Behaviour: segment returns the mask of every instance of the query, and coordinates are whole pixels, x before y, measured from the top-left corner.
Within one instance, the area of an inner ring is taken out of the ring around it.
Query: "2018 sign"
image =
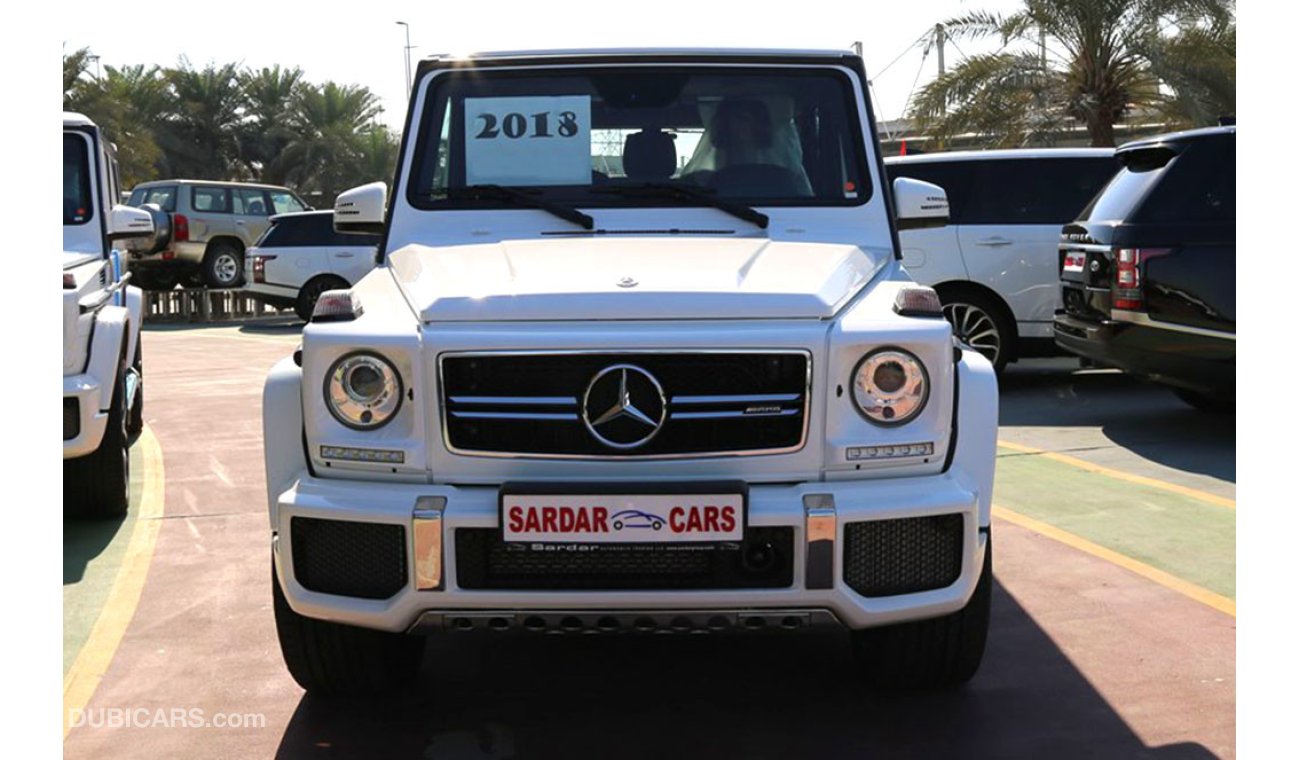
[[[556,96],[549,97],[466,98],[464,106],[465,126],[466,179],[468,184],[547,185],[588,184],[591,178],[590,96]]]

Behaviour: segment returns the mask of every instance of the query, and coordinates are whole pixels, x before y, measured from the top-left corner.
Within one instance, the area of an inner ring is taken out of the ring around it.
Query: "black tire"
[[[1212,395],[1175,387],[1172,391],[1182,400],[1199,411],[1216,414],[1235,414],[1235,395]]]
[[[243,284],[243,250],[235,243],[223,240],[212,243],[206,253],[201,268],[201,274],[204,284],[211,288],[222,289],[238,287]]]
[[[423,636],[378,631],[308,618],[292,611],[272,570],[274,616],[283,659],[294,680],[309,693],[319,696],[343,696],[376,693],[395,690],[408,686],[417,678],[425,643]]]
[[[128,416],[127,427],[128,440],[132,443],[137,439],[143,430],[144,420],[143,416],[144,392],[142,357],[142,335],[138,335],[132,368],[138,379],[136,386],[135,397],[132,402]]]
[[[129,437],[128,433],[125,383],[126,367],[124,362],[117,374],[107,426],[99,446],[94,452],[78,458],[64,461],[64,516],[79,519],[119,519],[126,515],[129,505]]]
[[[989,359],[997,373],[1001,373],[1014,353],[1014,345],[1017,335],[1013,321],[1007,315],[1006,307],[1000,302],[980,292],[962,288],[945,288],[939,290],[944,316],[953,326],[954,333],[960,342],[971,347]]]
[[[978,670],[984,653],[990,616],[992,573],[992,539],[987,545],[981,576],[972,597],[962,609],[942,617],[851,632],[855,658],[864,678],[871,687],[890,690],[911,690],[951,688],[969,681]]]
[[[348,283],[341,278],[333,275],[321,275],[310,280],[301,287],[294,308],[296,315],[305,321],[310,321],[316,302],[323,292],[336,289],[345,289],[349,287]]]

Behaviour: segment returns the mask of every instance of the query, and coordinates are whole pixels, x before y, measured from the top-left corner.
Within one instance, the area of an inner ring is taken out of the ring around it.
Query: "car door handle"
[[[337,252],[333,255],[340,258],[350,258],[354,256],[354,254],[350,252]]]
[[[999,247],[1011,245],[1013,241],[1000,237],[992,237],[981,239],[976,241],[976,245],[987,247]]]

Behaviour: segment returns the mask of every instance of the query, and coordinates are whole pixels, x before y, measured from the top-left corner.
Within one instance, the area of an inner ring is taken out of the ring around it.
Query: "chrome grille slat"
[[[751,418],[790,416],[800,413],[800,409],[786,409],[776,412],[748,412],[741,410],[733,410],[698,412],[670,412],[669,419],[702,419]]]
[[[558,420],[578,422],[580,418],[576,413],[514,412],[474,411],[451,411],[450,416],[459,418],[470,419]]]
[[[791,393],[786,394],[713,395],[709,396],[700,395],[692,396],[675,396],[669,399],[670,405],[685,404],[685,405],[702,404],[779,403],[799,401],[803,394]]]
[[[453,404],[489,405],[542,405],[565,406],[575,406],[579,403],[577,397],[553,397],[539,396],[535,397],[519,396],[453,396],[448,399]]]

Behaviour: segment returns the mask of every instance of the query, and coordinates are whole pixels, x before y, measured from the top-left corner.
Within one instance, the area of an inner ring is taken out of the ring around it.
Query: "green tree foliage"
[[[256,70],[210,63],[198,69],[182,58],[175,68],[138,65],[106,68],[102,78],[95,78],[89,64],[95,59],[88,48],[64,56],[64,109],[81,111],[103,127],[116,144],[125,188],[146,180],[166,177],[223,180],[250,180],[290,186],[324,206],[345,188],[380,179],[389,180],[395,167],[397,142],[393,134],[375,121],[382,112],[377,96],[365,87],[327,82],[318,86],[307,82],[301,69],[276,66]]]
[[[995,38],[1003,44],[997,52],[968,57],[920,91],[911,112],[923,130],[943,140],[965,132],[986,135],[989,144],[1007,146],[1050,143],[1063,128],[1082,123],[1095,146],[1114,146],[1114,125],[1133,110],[1167,116],[1172,127],[1211,124],[1235,98],[1235,31],[1232,0],[1024,0],[1023,9],[1006,16],[980,10],[945,22],[945,30],[954,40]]]

